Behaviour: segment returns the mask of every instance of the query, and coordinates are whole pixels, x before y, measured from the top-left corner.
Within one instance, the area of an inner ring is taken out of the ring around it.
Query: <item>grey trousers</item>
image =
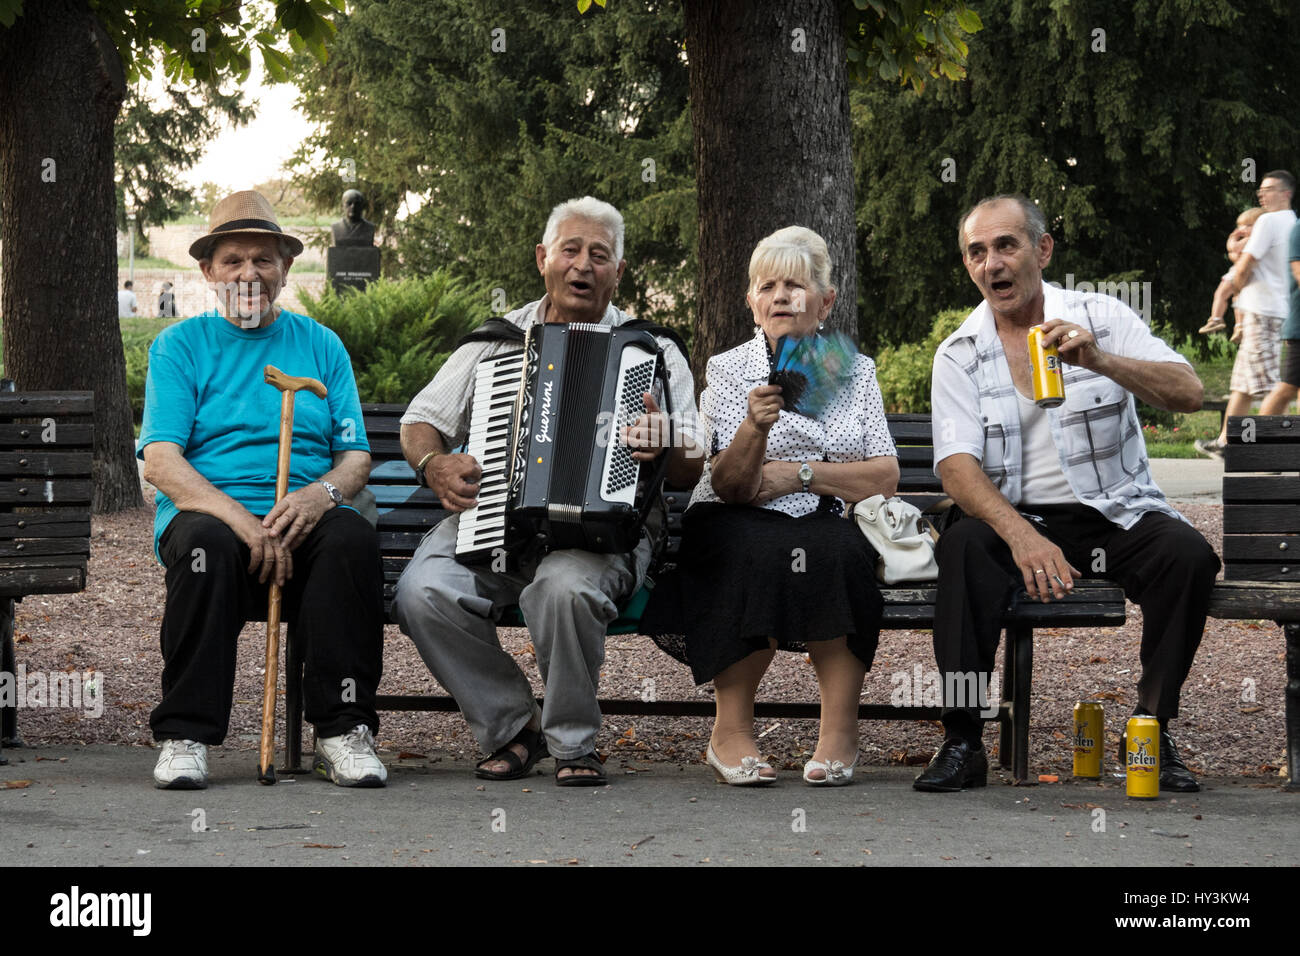
[[[593,752],[601,721],[597,691],[607,625],[619,615],[617,603],[633,594],[645,577],[651,554],[650,542],[645,537],[631,555],[605,555],[576,550],[554,551],[515,572],[493,572],[489,566],[463,566],[454,557],[459,515],[444,520],[424,538],[397,584],[393,614],[402,631],[410,636],[436,680],[455,698],[481,748],[489,754],[505,745],[527,724],[537,709],[529,682],[510,655],[498,643],[496,624],[505,606],[518,604],[528,625],[545,689],[540,721],[551,755],[566,760]]]

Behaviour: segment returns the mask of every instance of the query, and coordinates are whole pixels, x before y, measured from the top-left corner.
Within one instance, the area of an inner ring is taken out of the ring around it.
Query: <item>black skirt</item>
[[[769,647],[768,638],[776,639],[778,649],[804,653],[807,643],[846,636],[849,649],[870,669],[878,641],[884,603],[874,574],[877,554],[853,521],[821,511],[797,518],[772,510],[741,505],[702,503],[691,507],[684,517],[682,544],[677,569],[657,579],[640,626],[668,654],[690,666],[696,683],[701,685],[752,653]]]

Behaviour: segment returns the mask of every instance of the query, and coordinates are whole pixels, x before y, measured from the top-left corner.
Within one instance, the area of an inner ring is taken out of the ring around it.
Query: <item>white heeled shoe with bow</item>
[[[727,766],[720,761],[710,742],[706,755],[707,761],[714,771],[718,782],[739,786],[767,785],[775,782],[777,778],[774,772],[770,777],[761,775],[762,770],[772,770],[771,765],[753,756],[743,757],[740,766]]]
[[[804,765],[803,778],[806,783],[815,786],[843,786],[851,783],[854,769],[856,765],[856,755],[853,764],[845,765],[842,761],[834,760],[827,762],[810,760]],[[819,779],[811,777],[809,772],[821,770],[825,776]]]

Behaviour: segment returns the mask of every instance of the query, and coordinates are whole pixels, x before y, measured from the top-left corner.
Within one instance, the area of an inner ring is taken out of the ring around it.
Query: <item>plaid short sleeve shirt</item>
[[[935,470],[943,459],[959,452],[972,455],[995,486],[1013,506],[1020,506],[1023,469],[1019,411],[1010,371],[988,304],[982,302],[937,350],[932,374],[932,411]],[[1053,440],[1064,473],[1076,497],[1124,529],[1130,528],[1148,512],[1157,511],[1182,520],[1153,481],[1133,395],[1108,377],[1068,363],[1064,367],[1065,403],[1047,411]],[[1065,290],[1044,283],[1046,318],[1060,318],[1089,329],[1103,351],[1145,361],[1191,364],[1156,336],[1129,307],[1111,296]]]

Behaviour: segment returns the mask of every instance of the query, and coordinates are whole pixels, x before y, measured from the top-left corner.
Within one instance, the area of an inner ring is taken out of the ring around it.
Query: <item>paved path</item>
[[[1224,464],[1222,460],[1205,458],[1190,459],[1153,459],[1151,463],[1153,479],[1171,501],[1204,504],[1221,502]]]
[[[491,783],[473,779],[469,764],[433,759],[393,761],[385,790],[349,791],[307,775],[266,788],[255,781],[255,752],[212,750],[213,785],[205,792],[156,791],[150,776],[156,752],[142,747],[106,746],[5,750],[11,764],[0,769],[0,860],[7,865],[118,866],[193,865],[729,865],[996,865],[1293,866],[1300,862],[1300,793],[1284,792],[1276,782],[1209,779],[1203,793],[1143,802],[1126,799],[1121,781],[1012,787],[999,777],[986,789],[947,795],[917,794],[909,788],[917,767],[868,767],[851,787],[829,790],[806,787],[795,773],[783,773],[778,785],[760,790],[723,787],[703,765],[646,764],[639,770],[610,758],[611,786],[591,789],[559,789],[548,772],[519,782]],[[26,789],[2,789],[14,780],[32,780]]]

